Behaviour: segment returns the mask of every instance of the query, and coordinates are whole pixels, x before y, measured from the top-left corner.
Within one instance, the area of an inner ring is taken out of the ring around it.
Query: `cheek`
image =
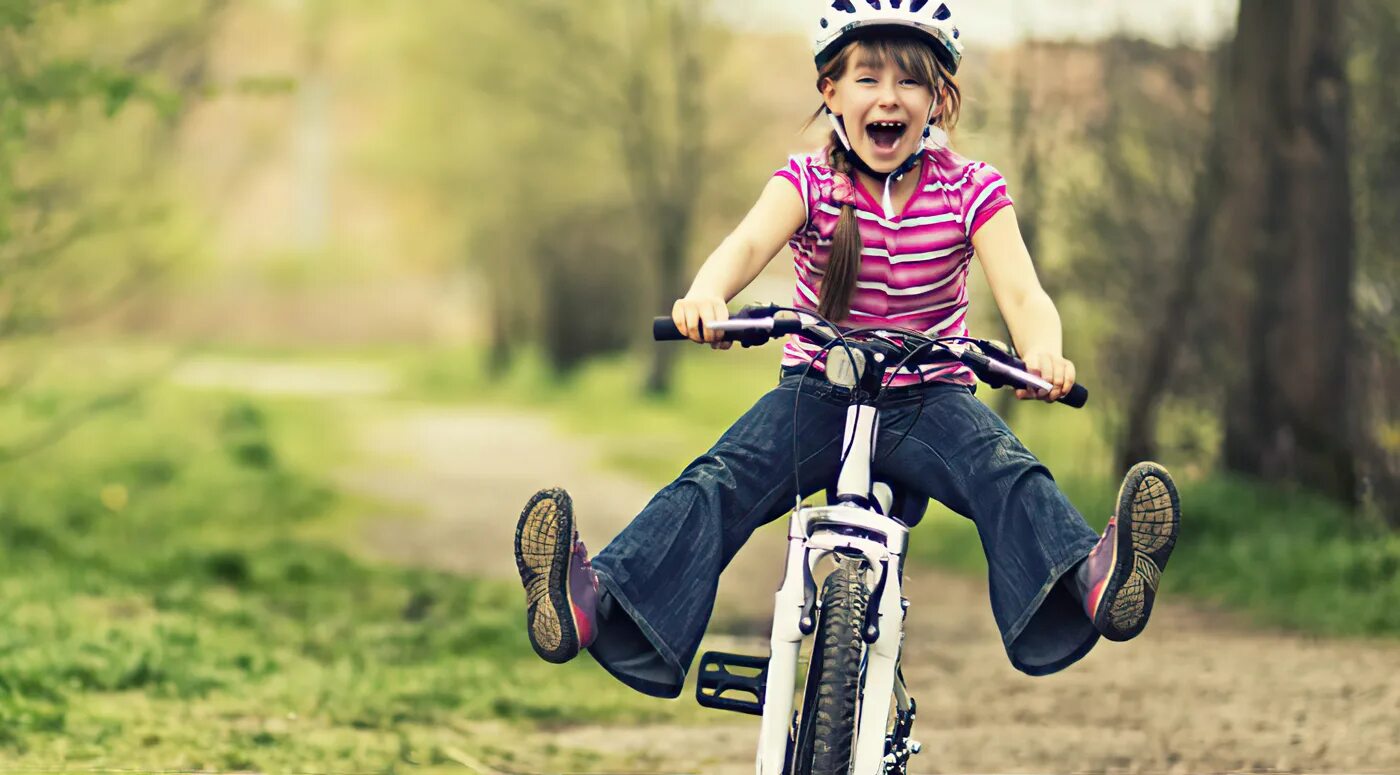
[[[862,129],[864,125],[864,118],[871,110],[874,102],[868,97],[857,96],[852,99],[847,99],[846,104],[847,109],[846,115],[852,118],[854,124],[859,124]]]

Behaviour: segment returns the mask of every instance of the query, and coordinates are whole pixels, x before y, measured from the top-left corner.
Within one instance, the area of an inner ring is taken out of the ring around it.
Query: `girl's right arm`
[[[768,184],[753,207],[739,225],[715,250],[703,264],[685,297],[676,301],[672,311],[673,320],[681,333],[696,342],[708,342],[719,349],[728,349],[733,343],[720,341],[720,334],[707,330],[702,335],[699,324],[725,320],[729,317],[726,304],[751,283],[807,220],[806,206],[791,182],[776,176]]]

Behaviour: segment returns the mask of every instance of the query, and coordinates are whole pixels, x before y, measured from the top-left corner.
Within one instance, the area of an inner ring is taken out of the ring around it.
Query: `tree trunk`
[[[1341,31],[1344,0],[1243,0],[1229,83],[1230,128],[1216,260],[1236,268],[1238,286],[1231,307],[1240,362],[1230,375],[1226,403],[1224,459],[1228,469],[1279,483],[1300,484],[1352,504],[1356,496],[1348,370],[1352,313],[1353,244],[1347,138],[1348,102]]]
[[[1197,176],[1190,215],[1170,291],[1144,344],[1147,353],[1144,367],[1131,387],[1126,407],[1123,429],[1118,446],[1118,470],[1127,470],[1140,461],[1156,459],[1158,451],[1157,411],[1170,386],[1173,372],[1183,349],[1191,340],[1188,327],[1183,325],[1182,316],[1201,297],[1205,276],[1209,270],[1211,235],[1221,201],[1221,190],[1224,184],[1225,145],[1227,130],[1223,118],[1226,97],[1222,99],[1224,76],[1222,72],[1218,77],[1211,133],[1204,166]]]
[[[684,290],[686,259],[686,246],[689,240],[693,203],[687,201],[684,205],[673,210],[667,218],[661,219],[662,233],[658,234],[657,279],[657,294],[660,299],[667,302],[680,297]],[[674,369],[681,343],[668,342],[652,344],[652,356],[644,388],[647,394],[655,396],[670,394]],[[664,311],[669,312],[671,306],[667,303]]]
[[[703,18],[697,7],[679,2],[654,7],[667,34],[666,55],[676,89],[655,101],[674,123],[674,134],[669,135],[659,126],[651,126],[651,137],[643,136],[639,143],[655,147],[657,138],[670,137],[664,152],[655,157],[650,170],[641,164],[636,140],[629,156],[634,159],[633,179],[640,181],[638,206],[644,222],[655,226],[653,244],[657,246],[656,267],[659,306],[669,312],[672,301],[684,293],[687,248],[690,243],[704,171],[704,107],[702,98],[705,74],[701,57],[702,43],[698,32]],[[643,388],[650,395],[669,394],[678,351],[674,342],[667,346],[653,346],[649,372]]]

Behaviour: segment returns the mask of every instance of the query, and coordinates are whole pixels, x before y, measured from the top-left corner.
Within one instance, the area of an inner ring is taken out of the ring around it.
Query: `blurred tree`
[[[716,33],[697,6],[672,0],[609,0],[581,5],[539,1],[470,8],[446,4],[414,9],[403,21],[405,54],[414,70],[405,76],[420,91],[406,100],[397,136],[417,138],[412,147],[395,149],[410,160],[404,168],[463,225],[457,238],[484,284],[494,364],[502,368],[520,341],[540,343],[554,364],[562,368],[629,345],[641,328],[618,310],[662,307],[682,292],[688,251],[693,243],[706,169],[704,109],[707,99],[702,50]],[[565,307],[591,316],[592,337],[557,337],[557,312]],[[648,389],[667,390],[675,347],[658,348],[647,378]],[[541,293],[578,293],[589,288],[588,297],[566,301]],[[594,281],[600,273],[612,279],[608,285]],[[562,261],[561,250],[580,254]],[[567,340],[568,352],[554,350]]]
[[[566,373],[583,364],[592,353],[622,351],[636,338],[631,323],[646,317],[644,294],[621,295],[619,289],[639,289],[634,274],[639,239],[625,230],[600,229],[597,224],[622,224],[631,221],[631,209],[617,203],[600,202],[546,215],[526,246],[540,270],[538,334],[543,350],[555,366]],[[599,299],[610,300],[606,309],[598,309]]]
[[[1015,209],[1024,241],[1031,256],[1040,257],[1045,186],[1042,174],[1043,162],[1047,155],[1050,133],[1037,130],[1038,119],[1043,120],[1043,113],[1038,117],[1035,103],[1038,75],[1034,58],[1028,55],[1031,44],[1026,41],[1024,28],[1010,84],[1009,142],[1015,151],[1017,190]],[[1004,421],[1012,424],[1019,402],[1011,390],[996,393],[995,410]],[[1005,321],[998,315],[999,338],[1008,343],[1013,340]],[[1038,272],[1043,285],[1054,285],[1042,266]],[[1025,18],[1017,12],[1016,19]]]
[[[205,45],[224,0],[176,3],[171,0],[77,0],[68,3],[4,0],[0,5],[0,342],[6,342],[7,356],[0,365],[0,401],[20,393],[45,360],[44,337],[99,318],[128,303],[167,266],[183,258],[190,246],[173,226],[175,207],[159,183],[186,101],[205,87]],[[112,401],[105,396],[11,433],[20,437],[0,440],[8,456],[35,448],[37,440],[57,438],[81,416]]]
[[[1360,470],[1368,508],[1400,529],[1400,269],[1400,176],[1395,175],[1400,166],[1400,80],[1393,75],[1400,70],[1400,0],[1353,0],[1348,33],[1353,45],[1350,70],[1353,104],[1351,132],[1357,231],[1357,318],[1360,340],[1357,350],[1355,375],[1358,404],[1356,436],[1360,443]]]
[[[1200,207],[1208,201],[1197,182],[1209,133],[1210,56],[1187,46],[1165,46],[1117,36],[1095,46],[1099,60],[1094,86],[1077,98],[1099,104],[1080,128],[1078,145],[1089,152],[1071,175],[1074,206],[1066,218],[1072,232],[1068,272],[1078,293],[1093,298],[1095,311],[1111,320],[1099,343],[1106,374],[1123,381],[1122,389],[1106,391],[1119,397],[1121,415],[1116,430],[1116,464],[1121,471],[1141,460],[1159,456],[1157,410],[1175,381],[1179,395],[1198,392],[1180,387],[1207,383],[1193,378],[1205,371],[1198,356],[1181,364],[1183,354],[1205,352],[1209,348],[1189,346],[1209,341],[1211,320],[1195,303],[1201,291]]]
[[[1223,178],[1212,255],[1230,278],[1231,296],[1226,316],[1238,366],[1229,371],[1225,408],[1224,464],[1230,469],[1280,483],[1301,484],[1353,504],[1357,495],[1353,430],[1354,404],[1348,370],[1353,349],[1354,238],[1348,151],[1348,86],[1345,73],[1344,0],[1243,0],[1221,108]]]
[[[685,292],[687,254],[693,240],[707,166],[705,136],[707,56],[713,57],[716,33],[705,18],[702,4],[673,0],[618,0],[581,6],[536,3],[529,11],[534,27],[554,36],[546,50],[556,56],[558,70],[570,72],[570,86],[558,95],[557,108],[571,123],[592,127],[596,137],[613,146],[610,156],[620,162],[618,169],[629,190],[633,216],[624,222],[639,231],[643,265],[652,286],[643,291],[652,308],[669,310],[670,302]],[[669,392],[674,360],[679,351],[673,346],[654,346],[644,388],[652,394]],[[613,288],[613,299],[627,298],[632,289],[622,286]],[[592,304],[616,309],[606,295],[599,295]],[[635,321],[618,321],[631,330]]]
[[[676,0],[629,0],[629,39],[624,42],[625,102],[617,106],[619,137],[639,221],[648,234],[655,261],[654,307],[669,310],[669,301],[684,294],[687,254],[693,234],[706,165],[704,142],[704,49],[707,38],[701,4]],[[652,360],[644,388],[655,395],[669,391],[677,347],[652,347]]]

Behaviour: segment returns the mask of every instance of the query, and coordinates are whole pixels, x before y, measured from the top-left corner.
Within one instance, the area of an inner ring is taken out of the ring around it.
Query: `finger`
[[[1072,361],[1066,361],[1066,375],[1064,389],[1065,394],[1068,394],[1076,383],[1077,376],[1076,369]]]
[[[1054,358],[1051,365],[1052,375],[1049,380],[1055,388],[1051,392],[1048,400],[1053,401],[1057,400],[1065,394],[1064,384],[1065,372],[1065,365],[1066,361],[1062,358]]]
[[[678,300],[673,304],[672,315],[672,319],[677,328],[683,336],[688,338],[689,334],[684,309],[684,305],[682,300]]]
[[[685,312],[688,328],[688,338],[697,343],[704,341],[702,332],[700,311],[697,306],[693,304],[687,304]]]
[[[720,322],[728,319],[728,311],[726,306],[722,303],[718,302],[711,303],[710,316],[710,322]],[[708,338],[712,342],[716,342],[723,341],[723,333],[711,331]]]
[[[1046,375],[1050,372],[1049,359],[1049,355],[1042,353],[1037,353],[1028,365],[1030,372],[1046,381]],[[1030,391],[1036,399],[1044,401],[1050,392],[1037,387]]]

